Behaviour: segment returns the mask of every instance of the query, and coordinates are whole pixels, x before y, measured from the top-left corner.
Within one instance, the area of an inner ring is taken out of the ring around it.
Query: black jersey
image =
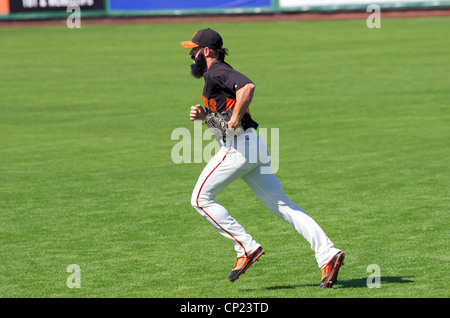
[[[202,97],[207,113],[214,111],[220,113],[234,108],[236,101],[236,92],[247,84],[249,83],[253,83],[248,77],[233,69],[230,65],[225,62],[214,62],[205,73],[204,76],[205,84]],[[243,117],[242,122],[245,130],[250,127],[257,128],[258,124],[251,119],[249,110]]]

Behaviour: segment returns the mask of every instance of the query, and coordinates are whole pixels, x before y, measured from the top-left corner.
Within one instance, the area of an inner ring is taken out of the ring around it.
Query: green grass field
[[[381,29],[367,29],[365,20],[106,26],[11,28],[0,29],[0,297],[74,297],[216,298],[390,297],[450,297],[447,275],[449,259],[450,153],[450,18],[416,18],[412,19],[383,19]],[[240,179],[217,198],[266,250],[266,255],[233,285],[226,279],[235,261],[234,247],[190,206],[190,194],[205,163],[176,164],[171,161],[172,131],[179,126],[194,130],[188,114],[190,105],[200,103],[204,80],[196,80],[189,74],[191,59],[179,44],[204,27],[211,27],[220,32],[230,53],[227,61],[254,81],[257,87],[251,110],[260,127],[280,129],[280,166],[277,174],[286,193],[319,223],[339,249],[346,251],[346,261],[334,289],[319,289],[320,273],[308,243],[287,224],[264,207]],[[67,288],[68,265],[77,263],[81,270],[81,288]],[[380,267],[381,288],[368,288],[366,283],[371,263]]]

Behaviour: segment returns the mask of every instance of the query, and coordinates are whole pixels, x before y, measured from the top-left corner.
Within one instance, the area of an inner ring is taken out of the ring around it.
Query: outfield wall
[[[82,17],[109,17],[132,16],[160,16],[165,15],[169,16],[190,15],[226,14],[259,14],[264,13],[269,14],[291,12],[344,11],[365,11],[369,4],[378,4],[381,9],[429,9],[450,8],[450,0],[424,0],[420,1],[410,0],[0,0],[0,20],[67,18],[73,11],[67,12],[68,5],[74,4],[80,7]]]

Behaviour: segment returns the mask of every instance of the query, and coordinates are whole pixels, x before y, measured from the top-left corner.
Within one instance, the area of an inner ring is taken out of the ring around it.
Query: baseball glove
[[[227,135],[235,135],[235,133],[231,133],[228,127],[228,123],[233,115],[233,111],[231,108],[225,112],[211,112],[205,116],[205,122],[211,130],[215,137],[218,142],[225,141]]]

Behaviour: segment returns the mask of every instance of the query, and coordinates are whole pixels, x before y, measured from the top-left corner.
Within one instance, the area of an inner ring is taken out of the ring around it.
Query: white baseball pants
[[[198,180],[192,194],[191,203],[195,209],[213,225],[222,235],[233,240],[235,249],[237,253],[237,257],[248,256],[260,246],[230,214],[226,209],[215,200],[216,196],[230,184],[239,178],[243,179],[263,203],[278,216],[286,221],[308,241],[314,253],[319,268],[323,268],[339,250],[335,248],[333,244],[318,224],[297,205],[291,201],[283,191],[279,181],[270,169],[270,160],[268,148],[253,129],[249,129],[244,133],[227,141],[205,167]]]

